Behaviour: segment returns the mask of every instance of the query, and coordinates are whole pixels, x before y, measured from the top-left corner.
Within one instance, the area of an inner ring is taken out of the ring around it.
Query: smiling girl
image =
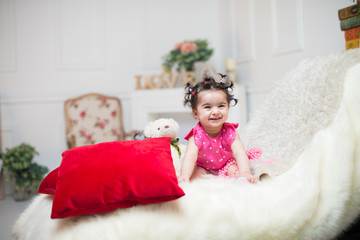
[[[229,107],[231,101],[237,102],[230,93],[233,88],[233,83],[227,84],[222,82],[218,83],[211,77],[206,77],[194,86],[189,83],[185,86],[185,90],[184,105],[191,106],[193,115],[199,122],[185,137],[188,142],[187,149],[183,161],[179,181],[183,181],[187,182],[195,179],[205,174],[211,174],[226,177],[233,177],[237,178],[244,177],[251,183],[256,183],[257,179],[252,174],[250,170],[249,160],[243,145],[236,130],[238,123],[227,123]]]

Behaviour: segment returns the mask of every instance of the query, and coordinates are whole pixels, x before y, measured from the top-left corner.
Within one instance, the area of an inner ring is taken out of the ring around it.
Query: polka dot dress
[[[196,164],[201,167],[211,172],[216,173],[225,166],[228,161],[234,159],[232,152],[231,147],[236,135],[236,129],[239,124],[237,123],[224,123],[220,132],[214,139],[209,137],[199,122],[185,137],[186,141],[192,136],[194,136],[194,140],[197,147],[199,148],[198,157]]]

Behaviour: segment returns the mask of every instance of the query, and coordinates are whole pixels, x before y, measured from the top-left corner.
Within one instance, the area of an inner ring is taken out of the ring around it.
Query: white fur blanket
[[[343,88],[332,90],[341,92],[332,118],[327,120],[296,153],[289,169],[281,174],[265,180],[256,185],[241,183],[235,184],[233,180],[208,177],[186,184],[180,184],[187,195],[175,201],[164,203],[117,210],[103,214],[54,220],[50,219],[52,198],[44,195],[37,196],[30,205],[21,215],[14,227],[14,234],[18,240],[67,240],[84,239],[88,240],[149,239],[157,240],[180,239],[194,240],[209,239],[277,239],[332,239],[349,225],[360,212],[360,153],[359,149],[360,137],[360,64],[352,64],[344,77]],[[360,51],[355,50],[332,55],[328,59],[349,54],[360,62]],[[290,141],[297,136],[290,136]],[[331,69],[321,69],[325,71],[331,71]],[[288,85],[281,85],[281,89]]]
[[[309,144],[315,133],[326,126],[332,121],[340,106],[343,95],[343,88],[345,79],[345,75],[350,67],[359,62],[359,50],[355,51],[347,51],[340,54],[333,54],[325,56],[320,56],[305,60],[300,63],[298,67],[288,73],[285,78],[277,82],[275,87],[268,95],[261,107],[255,112],[254,116],[246,126],[241,136],[245,145],[248,149],[252,147],[262,147],[264,160],[275,158],[276,160],[272,165],[263,164],[263,161],[252,162],[252,168],[256,177],[263,173],[273,176],[279,175],[287,170],[297,161],[299,156]]]

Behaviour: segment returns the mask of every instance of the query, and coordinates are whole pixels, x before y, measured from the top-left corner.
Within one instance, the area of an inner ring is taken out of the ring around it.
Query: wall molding
[[[304,50],[304,40],[303,17],[303,4],[302,0],[296,0],[296,5],[295,9],[288,9],[285,12],[283,9],[279,9],[279,5],[284,6],[284,4],[279,4],[280,1],[286,2],[291,5],[290,0],[271,0],[271,9],[273,32],[273,55],[281,55]],[[282,18],[282,14],[287,14],[292,11],[296,11],[293,15],[294,19],[294,24],[291,26],[287,26],[285,30],[281,24],[286,24],[289,19],[288,16]]]
[[[56,129],[55,133],[56,132],[58,136],[55,138],[53,139],[56,139],[57,150],[58,149],[60,154],[62,152],[66,150],[67,150],[66,132],[66,127],[65,118],[62,118],[60,122],[59,120],[56,125],[55,123],[57,129]]]
[[[18,129],[19,129],[18,124],[14,123],[4,123],[1,125],[2,143],[2,148],[4,149],[0,149],[0,150],[4,150],[9,147],[16,145],[16,143],[20,142],[20,138],[19,137],[20,135]]]
[[[0,46],[0,72],[11,72],[16,71],[17,66],[16,65],[16,58],[15,23],[15,1],[9,0],[0,1],[0,34],[3,40],[2,43],[5,45]]]
[[[233,44],[232,48],[233,48],[236,56],[235,57],[239,63],[246,63],[255,60],[256,49],[255,44],[255,23],[254,14],[255,16],[254,7],[254,1],[250,0],[246,0],[247,8],[243,9],[242,7],[245,1],[241,3],[233,0],[230,0],[230,9],[232,25]],[[241,36],[241,38],[237,34],[245,31],[237,31],[238,28],[244,29],[248,30],[245,36]],[[239,45],[250,46],[245,49],[240,49]],[[245,39],[245,44],[241,44],[240,39]],[[238,3],[239,7],[235,4]],[[240,11],[241,13],[237,12]]]
[[[105,5],[104,0],[89,0],[85,2],[79,2],[80,6],[78,6],[76,2],[69,0],[56,0],[54,12],[55,20],[54,19],[55,39],[55,58],[56,68],[59,70],[101,70],[105,69],[105,28]],[[81,19],[77,16],[76,11],[82,11]],[[78,32],[74,32],[74,29],[78,29]],[[77,24],[77,28],[73,26]],[[87,6],[86,9],[82,6]]]
[[[26,93],[22,93],[18,92],[10,94],[3,95],[0,100],[2,105],[25,104],[62,104],[66,100],[78,96],[85,94],[84,92],[75,92],[63,94],[55,93],[46,93],[48,94],[40,93],[31,93],[33,94]],[[100,94],[119,97],[122,101],[129,101],[131,98],[131,93],[125,92],[113,92],[107,91],[109,92],[101,92]]]
[[[151,32],[149,29],[151,29],[151,15],[153,14],[152,9],[151,1],[144,1],[143,4],[141,8],[141,16],[140,14],[142,32],[141,35],[142,35],[140,39],[135,40],[139,42],[139,46],[142,46],[138,49],[140,50],[139,54],[141,57],[139,58],[141,70],[146,73],[153,72],[159,72],[159,65],[161,68],[161,65],[157,64],[158,61],[153,61],[153,57],[148,52],[152,48],[153,40]],[[166,54],[165,52],[164,55]]]

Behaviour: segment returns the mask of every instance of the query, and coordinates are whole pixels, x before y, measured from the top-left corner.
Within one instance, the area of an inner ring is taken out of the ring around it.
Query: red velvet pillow
[[[43,180],[40,185],[38,191],[38,193],[49,194],[55,194],[57,181],[58,177],[58,173],[59,167],[47,174],[47,175]]]
[[[170,138],[153,138],[144,140],[105,142],[94,145],[84,146],[65,151],[62,155],[63,157],[58,174],[58,180],[54,197],[52,209],[51,218],[62,218],[79,215],[100,213],[117,209],[131,207],[138,204],[146,204],[157,203],[176,199],[185,195],[182,189],[178,186],[178,182],[172,160],[170,148]]]

